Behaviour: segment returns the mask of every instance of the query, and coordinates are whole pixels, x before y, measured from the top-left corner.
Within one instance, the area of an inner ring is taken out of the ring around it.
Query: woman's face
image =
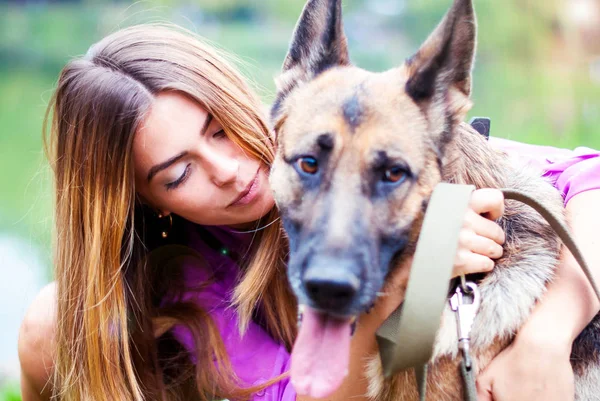
[[[198,104],[184,95],[174,92],[165,92],[157,96],[149,113],[134,138],[133,149],[137,192],[151,205],[165,215],[173,213],[198,224],[236,226],[255,221],[266,214],[274,206],[274,201],[267,181],[267,167],[262,163],[250,157],[224,134],[221,125]]]

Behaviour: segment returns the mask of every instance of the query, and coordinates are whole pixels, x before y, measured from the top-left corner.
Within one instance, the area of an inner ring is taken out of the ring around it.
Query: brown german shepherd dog
[[[303,310],[303,321],[292,355],[292,379],[299,393],[322,397],[334,391],[346,375],[351,329],[354,319],[373,305],[389,277],[413,251],[431,191],[440,182],[472,184],[479,188],[513,188],[532,194],[558,214],[563,216],[562,199],[554,188],[540,178],[541,173],[512,166],[505,155],[491,148],[482,136],[462,121],[470,107],[471,77],[476,37],[476,22],[471,0],[455,0],[453,6],[419,51],[401,66],[383,73],[372,73],[351,65],[342,24],[341,0],[309,0],[297,25],[278,85],[278,95],[272,109],[272,123],[278,138],[278,149],[270,180],[289,240],[290,249],[288,278]],[[508,346],[553,277],[561,247],[557,237],[540,216],[526,206],[508,200],[505,213],[499,221],[507,236],[503,255],[492,272],[472,277],[481,286],[482,302],[471,335],[472,352],[478,371],[484,369],[495,355]],[[448,306],[444,313],[428,375],[428,400],[463,400],[463,391],[460,376],[455,317]],[[598,318],[583,332],[573,346],[572,362],[576,377],[577,400],[600,400],[600,323]],[[376,400],[418,400],[413,372],[404,372],[384,381],[378,359],[375,355],[365,368],[370,380],[370,396]]]

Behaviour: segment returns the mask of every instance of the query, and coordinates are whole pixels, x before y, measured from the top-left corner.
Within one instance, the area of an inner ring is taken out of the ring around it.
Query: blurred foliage
[[[21,401],[21,397],[19,388],[17,383],[4,384],[0,383],[0,401]]]
[[[565,38],[567,34],[560,17],[565,10],[565,2],[557,0],[506,0],[501,3],[489,0],[475,1],[478,21],[478,44],[474,77],[473,97],[474,107],[471,115],[484,115],[492,118],[492,135],[506,137],[526,142],[572,148],[579,146],[600,147],[600,82],[592,82],[586,58],[578,54],[574,59]],[[439,22],[450,2],[446,0],[423,0],[419,1],[408,1],[399,23],[403,31],[416,48]]]
[[[500,3],[489,0],[475,1],[479,29],[478,36],[480,53],[492,50],[499,52],[498,57],[504,60],[513,59],[528,60],[539,59],[549,54],[548,46],[553,34],[552,29],[556,18],[557,2],[552,0],[543,1],[521,0],[506,0]],[[425,38],[439,22],[450,4],[449,0],[423,0],[419,1],[408,1],[406,10],[401,19],[401,24],[406,32],[412,33],[416,37]]]

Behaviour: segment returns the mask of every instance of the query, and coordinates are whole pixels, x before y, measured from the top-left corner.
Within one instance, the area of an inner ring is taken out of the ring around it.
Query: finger
[[[473,253],[485,256],[491,259],[497,259],[501,257],[503,253],[503,247],[491,239],[477,234],[470,230],[462,230],[459,236],[459,243],[462,248],[472,252]]]
[[[475,273],[488,272],[492,270],[494,266],[494,262],[490,258],[464,250],[459,250],[455,261],[453,273],[453,277]]]
[[[493,221],[481,216],[472,210],[468,210],[465,219],[465,226],[471,229],[478,235],[488,238],[501,245],[505,243],[505,233],[499,225]]]
[[[471,197],[470,204],[471,209],[478,214],[486,214],[491,220],[495,220],[501,217],[504,212],[504,197],[501,191],[496,189],[487,188],[485,189],[479,189],[474,191]]]

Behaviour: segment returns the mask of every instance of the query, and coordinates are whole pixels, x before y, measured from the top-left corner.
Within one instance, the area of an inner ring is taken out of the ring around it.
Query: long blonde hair
[[[249,396],[251,390],[234,387],[235,375],[231,372],[221,339],[208,315],[195,305],[179,304],[161,307],[156,300],[163,293],[157,289],[169,273],[149,266],[145,259],[152,246],[148,234],[152,229],[151,219],[136,197],[132,151],[133,137],[156,95],[163,91],[179,91],[194,99],[220,122],[228,135],[250,155],[270,165],[274,156],[274,141],[263,118],[261,102],[237,72],[218,51],[206,45],[192,33],[173,27],[154,25],[141,25],[116,32],[91,47],[86,55],[68,63],[61,74],[46,117],[51,117],[50,133],[46,137],[46,148],[55,174],[56,196],[55,271],[58,288],[58,312],[54,391],[57,398],[70,401],[112,399],[126,400],[210,398],[216,396],[239,399]],[[241,330],[245,329],[258,304],[269,334],[289,348],[295,335],[295,305],[284,274],[285,245],[275,209],[264,218],[275,222],[257,234],[253,251],[244,267],[244,275],[235,292],[235,304],[239,312]],[[154,334],[153,320],[187,325],[196,338],[197,362],[157,343]]]

